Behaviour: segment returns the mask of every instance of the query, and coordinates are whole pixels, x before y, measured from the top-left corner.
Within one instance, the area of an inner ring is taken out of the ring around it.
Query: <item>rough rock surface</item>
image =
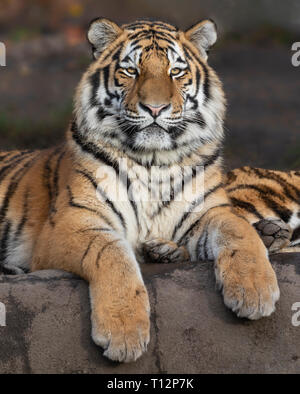
[[[272,262],[279,279],[281,295],[275,314],[268,318],[253,322],[238,318],[224,307],[220,293],[216,292],[212,263],[201,263],[193,265],[147,265],[143,270],[150,297],[152,309],[151,342],[147,353],[135,363],[127,364],[112,363],[103,357],[101,349],[94,345],[90,337],[90,310],[87,284],[82,280],[69,274],[58,271],[42,271],[27,275],[9,276],[0,276],[0,301],[6,306],[6,326],[0,327],[0,373],[202,373],[300,373],[300,327],[292,325],[293,304],[300,301],[300,254],[273,255]]]

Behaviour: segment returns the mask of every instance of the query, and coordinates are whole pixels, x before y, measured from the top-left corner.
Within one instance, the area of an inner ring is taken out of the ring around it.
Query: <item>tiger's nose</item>
[[[150,113],[153,117],[157,117],[162,111],[163,110],[170,106],[167,104],[156,105],[146,104],[140,103],[141,107]]]

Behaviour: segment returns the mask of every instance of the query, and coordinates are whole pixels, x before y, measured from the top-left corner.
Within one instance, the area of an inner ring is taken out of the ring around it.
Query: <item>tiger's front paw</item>
[[[131,362],[137,360],[147,349],[150,338],[150,320],[149,318],[150,310],[147,292],[144,286],[140,286],[134,290],[134,295],[126,300],[115,301],[109,300],[101,300],[95,306],[95,299],[92,297],[92,337],[95,343],[104,349],[103,355],[113,361],[122,362]]]
[[[158,238],[156,239],[148,240],[143,244],[142,249],[142,253],[146,262],[159,263],[167,264],[170,263],[181,263],[188,262],[190,258],[189,254],[187,250],[184,246],[179,246],[174,242]]]
[[[278,301],[280,293],[275,273],[270,263],[266,257],[262,256],[256,256],[252,252],[232,251],[227,251],[220,255],[215,268],[217,283],[222,290],[225,305],[233,311],[240,317],[244,317],[253,320],[259,319],[264,316],[268,316],[275,311],[275,303]]]

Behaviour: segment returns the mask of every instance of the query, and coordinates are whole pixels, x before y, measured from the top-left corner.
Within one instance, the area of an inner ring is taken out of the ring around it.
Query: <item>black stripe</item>
[[[23,157],[25,155],[27,155],[32,153],[35,151],[29,150],[23,150],[25,151],[20,151],[14,154],[13,156],[9,157],[5,156],[7,157],[4,161],[5,164],[10,164],[13,160]]]
[[[218,147],[217,148],[213,153],[214,154],[206,156],[202,156],[204,159],[204,161],[202,165],[204,166],[205,170],[207,170],[207,168],[213,165],[221,155],[221,149],[222,148]]]
[[[204,100],[206,103],[210,98],[210,86],[208,69],[196,53],[192,52],[189,48],[184,45],[183,46],[184,52],[187,58],[193,61],[193,60],[197,62],[201,67],[204,75],[203,82],[203,91],[205,99]]]
[[[202,129],[206,127],[207,125],[201,113],[199,112],[198,112],[193,116],[195,117],[191,120],[186,120],[190,123],[194,123],[201,127]]]
[[[63,158],[65,154],[65,151],[62,151],[58,157],[54,171],[53,182],[54,196],[56,196],[57,197],[59,193],[59,175],[60,165]]]
[[[160,40],[160,41],[164,41],[171,45],[171,47],[169,46],[168,48],[172,48],[174,45],[174,41],[170,40],[170,39],[166,37],[165,38],[163,34],[156,34],[156,38]],[[173,36],[172,39],[174,40]]]
[[[203,214],[193,223],[190,226],[180,238],[177,243],[179,244],[177,245],[181,245],[184,239],[189,233],[193,231],[193,229],[199,225],[204,218],[212,209],[226,207],[231,207],[231,205],[227,203],[224,203],[210,208]],[[192,233],[189,238],[190,239],[193,235]]]
[[[88,153],[93,156],[96,160],[100,160],[101,161],[105,164],[111,167],[119,174],[119,167],[117,161],[111,160],[109,154],[97,147],[94,143],[86,141],[81,135],[79,131],[75,122],[74,123],[73,121],[71,131],[72,129],[72,135],[73,139],[81,148],[84,152]]]
[[[266,206],[279,216],[283,221],[287,223],[290,219],[293,213],[292,211],[287,208],[282,206],[266,194],[269,193],[276,197],[282,201],[284,201],[284,197],[278,193],[276,193],[273,189],[266,186],[260,187],[256,185],[240,185],[238,186],[237,186],[227,190],[228,192],[232,192],[236,190],[247,189],[251,189],[257,191],[259,194],[260,199],[264,202]]]
[[[126,40],[122,40],[124,41],[120,42],[118,47],[117,48],[113,48],[113,50],[107,53],[103,59],[102,58],[102,63],[105,63],[108,59],[110,56],[112,59],[113,60],[119,60],[118,58],[123,48],[124,44]]]
[[[187,101],[191,101],[193,104],[193,108],[192,108],[195,112],[198,108],[198,104],[197,97],[199,90],[200,85],[200,81],[201,77],[199,69],[196,66],[195,77],[196,81],[195,88],[195,94],[192,96],[188,94],[187,95],[186,97]]]
[[[1,236],[0,251],[0,263],[4,263],[6,259],[7,251],[9,240],[11,225],[11,223],[8,219],[5,223],[3,232]]]
[[[109,65],[105,67],[102,70],[104,82],[104,86],[107,94],[110,98],[114,98],[116,96],[110,92],[109,89],[109,85],[110,67],[112,65]]]
[[[252,175],[250,170],[249,167],[243,166],[245,167],[241,167],[237,169],[249,175]]]
[[[60,165],[63,158],[65,154],[65,150],[59,154],[55,167],[53,175],[53,189],[52,198],[50,203],[49,214],[49,220],[51,225],[54,226],[53,216],[55,215],[57,211],[56,207],[56,203],[59,193],[59,175]]]
[[[9,163],[0,169],[0,182],[5,179],[6,176],[10,174],[11,171],[15,169],[17,165],[27,158],[29,157],[27,156],[32,154],[32,152],[26,152],[28,153],[19,154],[15,156],[9,161]]]
[[[17,189],[19,184],[25,175],[29,170],[32,166],[36,160],[36,156],[32,159],[31,159],[24,164],[21,169],[17,170],[13,177],[13,179],[10,183],[4,197],[0,211],[0,223],[2,222],[6,215],[9,205],[10,201]]]
[[[203,245],[204,257],[205,260],[209,259],[208,258],[208,256],[207,247],[209,234],[208,229],[209,224],[207,224],[206,228],[204,232],[205,232],[205,237]],[[198,252],[198,247],[197,250]],[[199,248],[199,245],[198,246]]]
[[[43,181],[44,185],[48,192],[49,202],[49,208],[51,204],[53,196],[52,183],[52,167],[51,169],[52,160],[59,152],[62,148],[60,146],[55,149],[56,150],[51,151],[46,160],[44,164],[43,173]]]
[[[205,97],[204,101],[207,102],[209,99],[210,101],[210,82],[208,76],[208,71],[206,67],[202,64],[202,66],[204,70],[205,74],[203,86],[204,97]]]
[[[143,40],[152,38],[152,36],[144,33],[145,34],[140,34],[139,32],[140,36],[140,37],[135,39],[131,41],[131,45],[134,46],[139,45],[142,39]],[[151,49],[153,49],[153,45],[152,44],[149,46],[147,46],[143,48],[143,52],[146,52],[150,50]]]
[[[273,189],[272,188],[265,185],[261,186],[250,184],[241,184],[227,189],[227,192],[231,193],[237,190],[245,190],[250,189],[254,190],[258,192],[262,198],[266,196],[266,194],[270,194],[275,197],[279,199],[284,202],[286,197],[278,193]]]
[[[156,37],[160,37],[158,36],[161,35],[164,37],[168,37],[171,41],[172,40],[173,45],[174,44],[176,43],[176,38],[174,34],[170,34],[168,31],[158,30],[160,31],[156,31],[155,34]]]
[[[227,172],[226,177],[226,188],[237,179],[237,175],[234,172],[234,170],[232,171]]]
[[[163,29],[170,32],[175,32],[179,29],[174,26],[165,23],[163,22],[159,22],[146,20],[144,21],[138,21],[131,24],[127,24],[123,27],[127,30],[133,30],[138,29],[146,31],[148,31],[149,28],[158,28]]]
[[[133,41],[131,43],[131,44],[136,40],[138,42],[144,38],[144,36],[149,34],[149,30],[148,29],[146,30],[141,30],[132,34],[131,34],[128,36],[129,40]]]
[[[127,193],[131,188],[131,182],[127,174],[120,170],[118,162],[114,160],[112,160],[108,153],[99,149],[96,145],[90,142],[85,141],[80,134],[80,133],[75,122],[72,122],[72,130],[73,134],[72,135],[74,140],[81,148],[84,152],[88,153],[93,156],[97,160],[99,160],[108,166],[113,168],[116,172],[117,176],[121,178],[121,180],[127,189]],[[133,198],[133,196],[129,196],[129,201],[131,205],[134,212],[137,225],[138,228],[140,228],[137,205]]]
[[[35,161],[35,156],[34,158],[26,162],[21,169],[17,170],[13,175],[13,179],[10,183],[5,194],[0,211],[0,223],[2,223],[5,219],[9,205],[10,201],[17,189],[19,184],[25,175],[31,167],[31,166]],[[1,240],[0,261],[4,262],[6,258],[8,244],[11,227],[11,222],[6,220],[3,232],[1,236]]]
[[[14,241],[17,241],[22,232],[25,225],[28,219],[28,201],[29,191],[27,188],[23,201],[23,210],[22,217],[19,223],[15,233]]]
[[[269,179],[274,181],[280,185],[283,189],[286,196],[291,200],[299,204],[300,202],[300,190],[293,185],[291,184],[283,178],[278,174],[269,170],[265,170],[261,171],[260,169],[254,168],[250,168],[250,170],[254,172],[259,178],[264,179]],[[292,191],[296,196],[295,196],[290,192]]]
[[[196,68],[196,82],[195,93],[193,97],[194,97],[195,99],[198,94],[200,85],[200,81],[201,77],[200,72],[198,68]]]
[[[116,230],[114,226],[110,220],[101,213],[95,209],[79,204],[74,201],[74,197],[72,193],[72,191],[69,185],[67,185],[67,191],[69,196],[69,200],[68,203],[70,207],[86,210],[95,214],[109,225],[112,229]]]
[[[254,205],[248,202],[243,201],[239,199],[233,198],[235,197],[230,197],[231,202],[234,207],[238,207],[243,209],[247,211],[255,216],[260,219],[262,219],[264,218],[257,210]]]
[[[192,108],[195,112],[198,108],[198,102],[195,97],[191,96],[192,95],[187,94],[186,99],[187,103],[189,101],[193,103],[193,106]]]
[[[198,258],[199,258],[200,252],[200,246],[199,244],[202,237],[204,236],[204,241],[202,245],[203,253],[203,258],[204,260],[208,260],[209,256],[208,255],[208,247],[209,231],[209,227],[212,220],[212,218],[210,218],[207,223],[206,223],[203,231],[200,237],[197,241],[196,244],[196,248],[195,253]],[[225,205],[227,204],[223,204],[223,206]],[[205,216],[205,215],[206,214],[202,215]]]
[[[152,216],[152,219],[161,213],[162,209],[167,207],[175,200],[179,193],[184,191],[184,186],[186,186],[196,177],[194,176],[198,175],[196,168],[197,166],[197,165],[193,166],[190,175],[186,177],[182,176],[182,181],[176,188],[175,186],[175,191],[172,187],[172,192],[168,201],[164,201],[163,203]],[[215,163],[220,156],[221,152],[221,150],[219,146],[213,153],[212,155],[206,156],[202,156],[203,161],[202,162],[199,166],[203,166],[205,172],[205,170],[206,170]]]
[[[118,239],[116,240],[114,240],[105,244],[98,253],[97,255],[96,264],[97,268],[99,268],[99,260],[100,260],[102,255],[105,250],[106,249],[110,246],[119,241]]]
[[[175,226],[171,239],[175,239],[174,238],[177,232],[181,227],[183,224],[189,217],[195,208],[201,203],[205,201],[205,199],[217,190],[221,188],[224,185],[221,183],[219,183],[207,191],[206,191],[204,195],[202,195],[192,202],[187,212],[185,212],[176,226]]]
[[[176,32],[178,31],[178,28],[174,26],[168,25],[164,24],[166,23],[158,22],[153,22],[152,25],[154,27],[158,27],[163,29],[167,31]]]
[[[117,215],[125,230],[126,233],[127,229],[127,226],[124,217],[121,212],[117,209],[113,203],[108,197],[104,191],[97,183],[90,174],[84,171],[80,170],[76,170],[76,172],[80,174],[88,180],[93,186],[97,192],[99,192],[104,199],[105,201],[105,203],[107,203],[116,215]]]
[[[142,48],[142,46],[138,44],[137,44],[133,46],[132,45],[129,53],[129,55],[133,54],[131,53],[135,51],[138,49]],[[139,61],[140,61],[142,55],[142,51],[140,54]]]
[[[82,266],[87,255],[93,243],[98,236],[99,235],[97,235],[93,237],[90,241],[81,259],[80,264]]]
[[[89,78],[90,82],[92,86],[92,91],[90,101],[91,106],[98,106],[99,104],[97,98],[97,93],[99,88],[100,82],[100,71],[98,68]]]
[[[94,73],[90,75],[89,80],[91,84],[92,88],[92,90],[90,100],[90,105],[93,107],[99,107],[97,113],[98,119],[101,121],[104,117],[109,115],[109,114],[100,104],[100,103],[97,98],[97,94],[99,89],[100,83],[100,75],[101,69],[97,69]],[[104,86],[107,94],[110,98],[111,99],[115,97],[115,95],[110,93],[108,88],[109,68],[111,66],[108,66],[102,69],[104,82]]]

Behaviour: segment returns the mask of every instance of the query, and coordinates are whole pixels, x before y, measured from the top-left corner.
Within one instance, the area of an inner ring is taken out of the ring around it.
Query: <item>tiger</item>
[[[213,260],[216,282],[226,305],[240,317],[255,320],[273,313],[280,294],[275,273],[269,260],[269,253],[295,248],[299,242],[300,208],[300,171],[282,172],[245,167],[225,173],[222,150],[224,137],[223,128],[226,106],[226,99],[218,76],[208,63],[208,52],[217,39],[216,24],[210,19],[203,20],[184,31],[166,22],[141,20],[120,26],[104,17],[91,21],[87,35],[93,54],[93,60],[79,82],[74,99],[74,111],[63,142],[51,149],[1,152],[0,157],[0,176],[1,270],[3,274],[19,274],[45,269],[60,269],[76,274],[88,282],[91,308],[91,334],[93,341],[103,349],[103,356],[117,362],[133,362],[147,350],[150,338],[150,306],[148,294],[141,272],[144,263],[194,263]]]

